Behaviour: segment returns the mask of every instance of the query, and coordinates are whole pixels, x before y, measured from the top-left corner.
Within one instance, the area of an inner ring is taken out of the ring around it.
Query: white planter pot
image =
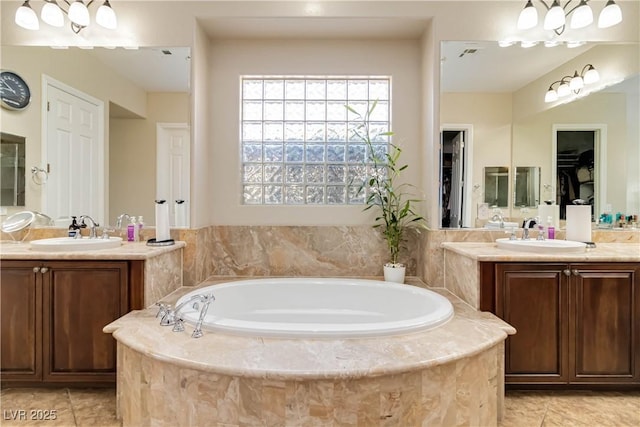
[[[402,264],[393,264],[389,263],[384,265],[384,277],[385,281],[397,283],[404,283],[406,267]]]

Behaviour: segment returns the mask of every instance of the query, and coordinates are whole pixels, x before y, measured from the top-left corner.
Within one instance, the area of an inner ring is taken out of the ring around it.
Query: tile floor
[[[581,427],[640,427],[640,391],[626,392],[549,392],[537,391],[531,392],[507,392],[505,418],[499,425],[503,427]],[[28,389],[8,388],[0,391],[0,426],[74,426],[109,427],[120,426],[115,414],[115,389]],[[55,409],[55,419],[45,420],[31,420],[32,417],[51,415]],[[23,410],[25,419],[20,419]]]

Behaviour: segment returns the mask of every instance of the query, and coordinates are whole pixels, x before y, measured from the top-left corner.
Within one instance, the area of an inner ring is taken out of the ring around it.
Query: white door
[[[49,176],[43,194],[43,211],[54,219],[65,218],[72,216],[88,215],[101,224],[104,219],[104,114],[103,102],[45,76],[43,83],[46,101],[44,119],[43,157],[48,165]]]
[[[188,227],[190,214],[190,128],[185,124],[157,123],[157,189],[156,200],[166,200],[169,205],[170,224],[175,227]]]

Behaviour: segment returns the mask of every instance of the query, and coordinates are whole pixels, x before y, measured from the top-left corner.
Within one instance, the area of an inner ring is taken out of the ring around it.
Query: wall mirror
[[[527,166],[515,166],[514,185],[514,199],[513,203],[515,207],[537,207],[540,203],[540,167],[535,166],[531,167]]]
[[[460,190],[464,198],[462,204],[469,209],[469,220],[463,227],[475,227],[477,207],[488,196],[471,190],[480,186],[485,181],[484,168],[496,164],[508,164],[515,173],[516,165],[528,165],[539,168],[540,187],[543,189],[537,200],[557,200],[559,185],[555,172],[553,137],[555,126],[579,127],[604,125],[607,140],[602,155],[606,161],[599,181],[602,187],[598,194],[601,209],[610,204],[615,212],[640,213],[640,193],[636,190],[640,177],[637,166],[640,159],[640,129],[637,118],[640,114],[639,101],[640,84],[639,49],[638,43],[589,42],[575,49],[570,49],[563,45],[550,48],[540,44],[527,50],[516,44],[506,48],[499,47],[496,41],[446,41],[441,44],[441,73],[440,122],[442,127],[464,124],[472,128],[472,137],[467,143],[472,154],[468,164],[472,166],[472,174],[461,181],[468,184]],[[544,103],[544,92],[555,79],[547,81],[547,74],[555,77],[554,69],[587,60],[599,69],[603,83],[599,90],[570,102],[550,107]],[[520,206],[524,201],[514,197],[505,212],[506,216],[517,218],[521,217]],[[515,99],[528,94],[530,103],[518,103]],[[516,188],[512,188],[510,194],[514,195]]]
[[[21,136],[0,132],[0,182],[1,189],[0,206],[5,207],[25,207],[25,179],[26,175],[25,162],[25,138]]]
[[[484,202],[488,204],[491,207],[496,207],[501,208],[508,207],[508,201],[509,167],[484,167]]]
[[[152,226],[155,222],[156,174],[157,123],[190,123],[190,47],[148,47],[136,49],[108,48],[81,49],[76,47],[65,49],[30,46],[3,46],[1,57],[3,66],[19,72],[30,84],[34,98],[39,104],[45,96],[45,80],[59,82],[103,103],[105,114],[100,119],[100,127],[104,132],[104,155],[98,156],[104,163],[104,194],[101,198],[101,223],[114,225],[117,215],[124,213],[144,217],[145,223]],[[37,142],[26,147],[27,165],[46,168],[51,161],[50,186],[56,181],[55,153],[48,153],[42,127],[41,106],[32,104],[31,108],[18,112],[2,112],[2,131],[26,136],[27,140]],[[45,204],[47,197],[45,187],[32,185],[28,181],[22,203],[29,209],[48,213]],[[69,209],[74,214],[86,214],[84,206]]]

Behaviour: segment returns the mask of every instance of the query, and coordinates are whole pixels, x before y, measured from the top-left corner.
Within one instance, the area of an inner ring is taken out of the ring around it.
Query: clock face
[[[20,110],[26,108],[29,104],[31,97],[31,92],[26,82],[16,73],[9,71],[0,71],[0,95],[2,106],[9,109],[16,110]]]

